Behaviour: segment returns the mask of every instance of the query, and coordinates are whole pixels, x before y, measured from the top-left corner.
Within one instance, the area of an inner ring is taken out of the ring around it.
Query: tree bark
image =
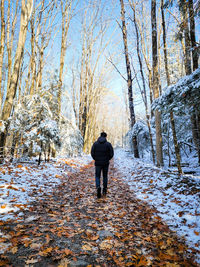
[[[2,104],[2,82],[3,66],[4,49],[5,41],[5,25],[4,8],[4,0],[1,0],[1,29],[0,50],[0,112],[1,114]]]
[[[193,4],[193,0],[188,0],[189,10],[190,29],[190,34],[192,50],[193,69],[193,71],[197,69],[198,67],[198,57],[197,46],[195,32],[195,26],[194,13]]]
[[[121,8],[121,12],[122,30],[123,38],[125,57],[127,74],[127,78],[128,92],[129,104],[130,120],[131,128],[133,127],[136,121],[135,119],[135,115],[133,99],[132,82],[132,77],[130,63],[128,51],[127,36],[127,32],[125,20],[125,13],[124,4],[123,0],[120,0]],[[139,153],[138,149],[137,140],[136,136],[133,136],[133,144],[134,154],[135,158],[139,158]]]
[[[164,54],[165,72],[166,72],[167,84],[169,86],[171,82],[170,83],[170,78],[168,64],[167,48],[166,39],[166,30],[165,23],[164,6],[164,2],[165,1],[161,0],[161,10],[162,20],[163,36]],[[171,110],[170,115],[170,121],[172,130],[174,146],[175,150],[176,159],[178,171],[181,175],[182,173],[181,162],[181,158],[179,144],[178,145],[176,130],[175,125],[173,112]]]
[[[64,0],[61,0],[62,21],[62,34],[61,43],[60,62],[59,76],[58,93],[58,120],[61,114],[61,103],[62,93],[63,75],[64,65],[65,57],[67,46],[66,44],[67,40],[68,32],[71,19],[71,10],[72,0],[65,1],[65,5],[63,1]]]
[[[195,30],[194,10],[193,7],[193,0],[189,0],[188,3],[189,14],[190,28],[190,34],[192,50],[192,57],[193,67],[193,71],[197,69],[198,67],[198,54],[196,41]],[[200,127],[199,123],[200,119],[200,111],[194,109],[191,116],[192,128],[195,145],[197,149],[199,165],[200,165]]]
[[[145,81],[143,70],[143,66],[142,61],[140,54],[140,42],[139,37],[138,26],[136,21],[135,8],[134,4],[132,5],[131,3],[131,5],[133,12],[133,20],[135,28],[136,34],[137,50],[138,62],[139,60],[140,71],[142,79],[143,89],[141,92],[143,99],[144,104],[145,106],[146,122],[148,127],[150,140],[151,148],[153,162],[155,165],[155,153],[153,143],[153,139],[151,130],[150,117],[148,107],[147,97]]]
[[[153,62],[152,66],[153,72],[153,82],[152,87],[153,85],[154,99],[155,99],[159,97],[159,83],[158,64],[158,58],[157,39],[157,31],[156,12],[156,0],[152,0],[151,3],[151,15],[152,35],[152,56]],[[162,140],[161,119],[161,116],[160,111],[156,110],[155,113],[156,134],[156,153],[157,165],[158,167],[163,166],[163,154],[162,145],[163,147]]]
[[[186,75],[187,75],[191,74],[192,70],[191,65],[191,54],[190,52],[191,46],[189,33],[188,16],[188,6],[186,0],[182,0],[182,2],[181,4],[179,0],[179,7],[181,11],[182,22],[183,26],[184,40],[185,41],[184,62]]]
[[[182,3],[179,3],[179,5],[181,13],[183,28],[185,45],[185,60],[184,62],[186,75],[190,75],[192,73],[191,60],[191,55],[190,51],[192,45],[195,45],[195,26],[193,12],[193,1],[189,1],[189,6],[186,0],[182,0]],[[200,134],[198,130],[198,116],[200,116],[193,107],[193,109],[191,112],[190,118],[192,126],[192,133],[195,146],[197,151],[199,164],[200,164]],[[194,52],[195,47],[192,47],[193,49],[192,60],[193,58],[193,68],[199,67],[198,66],[198,58],[195,54]],[[189,12],[190,26],[190,30],[189,32],[188,13]]]

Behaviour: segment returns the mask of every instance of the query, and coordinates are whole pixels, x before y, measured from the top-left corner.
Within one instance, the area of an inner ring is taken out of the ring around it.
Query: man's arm
[[[109,152],[110,156],[109,154],[109,159],[112,159],[114,155],[114,151],[112,146],[110,142],[109,144]]]
[[[91,155],[94,160],[95,160],[95,144],[93,144],[91,150]]]

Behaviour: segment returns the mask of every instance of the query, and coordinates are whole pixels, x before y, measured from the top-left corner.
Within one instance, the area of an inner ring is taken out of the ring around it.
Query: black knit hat
[[[101,137],[107,137],[107,134],[105,132],[101,132]]]

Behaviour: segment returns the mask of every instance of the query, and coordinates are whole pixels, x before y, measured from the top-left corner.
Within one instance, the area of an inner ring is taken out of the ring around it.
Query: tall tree
[[[62,94],[63,76],[64,66],[65,58],[67,47],[67,42],[68,32],[72,16],[72,4],[73,0],[69,0],[65,1],[61,0],[60,5],[61,3],[61,9],[62,23],[61,28],[62,32],[61,41],[60,62],[59,75],[58,94],[58,118],[60,117],[61,113],[61,104]]]
[[[12,15],[11,10],[11,2],[12,1],[8,0],[8,4],[7,21],[7,28],[6,32],[7,40],[7,88],[9,88],[11,76],[13,62],[12,61],[12,53],[14,46],[13,48],[13,43],[15,35],[15,29],[17,21],[18,14],[19,0],[16,1],[15,4],[15,10]],[[11,17],[13,17],[13,19],[11,22]]]
[[[149,132],[150,140],[152,155],[153,162],[155,163],[155,153],[153,143],[152,131],[151,130],[150,117],[148,104],[147,97],[146,84],[145,80],[145,76],[143,68],[143,64],[140,49],[140,40],[139,35],[138,24],[136,20],[136,14],[135,5],[133,1],[132,2],[129,0],[130,5],[133,11],[133,22],[135,27],[136,37],[136,41],[137,53],[139,64],[139,70],[141,75],[142,81],[142,90],[139,82],[137,78],[139,89],[140,88],[141,93],[145,108],[146,120]],[[136,76],[137,77],[137,73]]]
[[[122,28],[121,26],[122,31],[124,47],[125,59],[126,62],[127,78],[128,91],[129,101],[130,121],[131,127],[133,127],[136,121],[135,116],[134,106],[133,99],[132,80],[132,76],[130,63],[129,56],[128,48],[127,35],[127,31],[126,27],[125,16],[124,1],[122,0],[120,0],[121,10],[121,16]],[[137,158],[139,158],[139,154],[138,149],[137,140],[136,136],[133,136],[133,140],[134,156]]]
[[[193,10],[193,1],[191,2],[192,1],[187,2],[186,0],[179,0],[179,7],[181,15],[182,23],[182,30],[184,34],[184,39],[185,43],[184,50],[184,59],[185,71],[186,75],[190,75],[192,72],[192,60],[193,58],[193,70],[195,70],[198,66],[198,57],[196,53],[195,46],[196,46],[195,33],[194,11]],[[192,127],[192,133],[195,146],[197,151],[199,164],[200,164],[200,125],[199,127],[200,121],[200,116],[198,112],[193,108],[190,116]],[[193,53],[191,58],[191,47],[193,48]],[[189,19],[190,21],[190,30],[189,27]]]
[[[158,57],[157,38],[157,27],[156,8],[156,0],[151,0],[151,16],[152,36],[152,55],[153,63],[152,61],[153,77],[153,82],[152,87],[153,85],[154,99],[155,99],[159,97],[159,83],[158,64]],[[160,111],[156,110],[155,113],[156,136],[156,153],[157,165],[158,167],[163,165],[163,154],[162,145],[163,147],[162,140],[161,119],[161,115]]]
[[[170,80],[170,76],[169,72],[168,63],[167,46],[166,41],[166,31],[165,22],[164,5],[164,0],[161,0],[161,10],[162,20],[163,36],[164,54],[165,71],[167,80],[167,83],[168,87],[171,83]],[[175,150],[176,159],[178,170],[178,171],[181,175],[182,172],[181,165],[181,160],[179,144],[178,145],[176,130],[175,126],[174,115],[172,111],[170,113],[170,119],[172,131],[174,144]]]
[[[20,23],[19,36],[17,48],[16,50],[14,63],[11,76],[9,87],[7,88],[7,92],[5,101],[2,112],[1,119],[2,120],[6,123],[8,128],[8,119],[11,114],[15,97],[17,90],[18,82],[20,74],[20,71],[24,53],[24,48],[25,44],[28,25],[30,17],[32,12],[33,4],[33,0],[22,0],[21,5],[21,18]],[[6,139],[6,134],[7,128],[5,131],[1,133],[0,138],[0,147],[4,147]]]
[[[190,27],[190,34],[192,50],[192,55],[193,67],[193,71],[197,69],[198,67],[198,58],[197,45],[195,31],[195,20],[194,15],[193,0],[188,0],[189,15]]]
[[[0,45],[0,112],[1,114],[2,98],[2,82],[3,66],[4,49],[5,39],[5,25],[4,8],[4,0],[1,0],[0,4],[1,6],[1,28]]]

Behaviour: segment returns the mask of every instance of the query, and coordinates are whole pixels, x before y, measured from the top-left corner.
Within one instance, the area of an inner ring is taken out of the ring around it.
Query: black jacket
[[[109,160],[113,157],[114,153],[112,145],[107,141],[105,137],[99,137],[98,139],[93,145],[91,149],[91,155],[94,160],[95,160],[95,164],[96,166],[100,166],[109,164]]]

